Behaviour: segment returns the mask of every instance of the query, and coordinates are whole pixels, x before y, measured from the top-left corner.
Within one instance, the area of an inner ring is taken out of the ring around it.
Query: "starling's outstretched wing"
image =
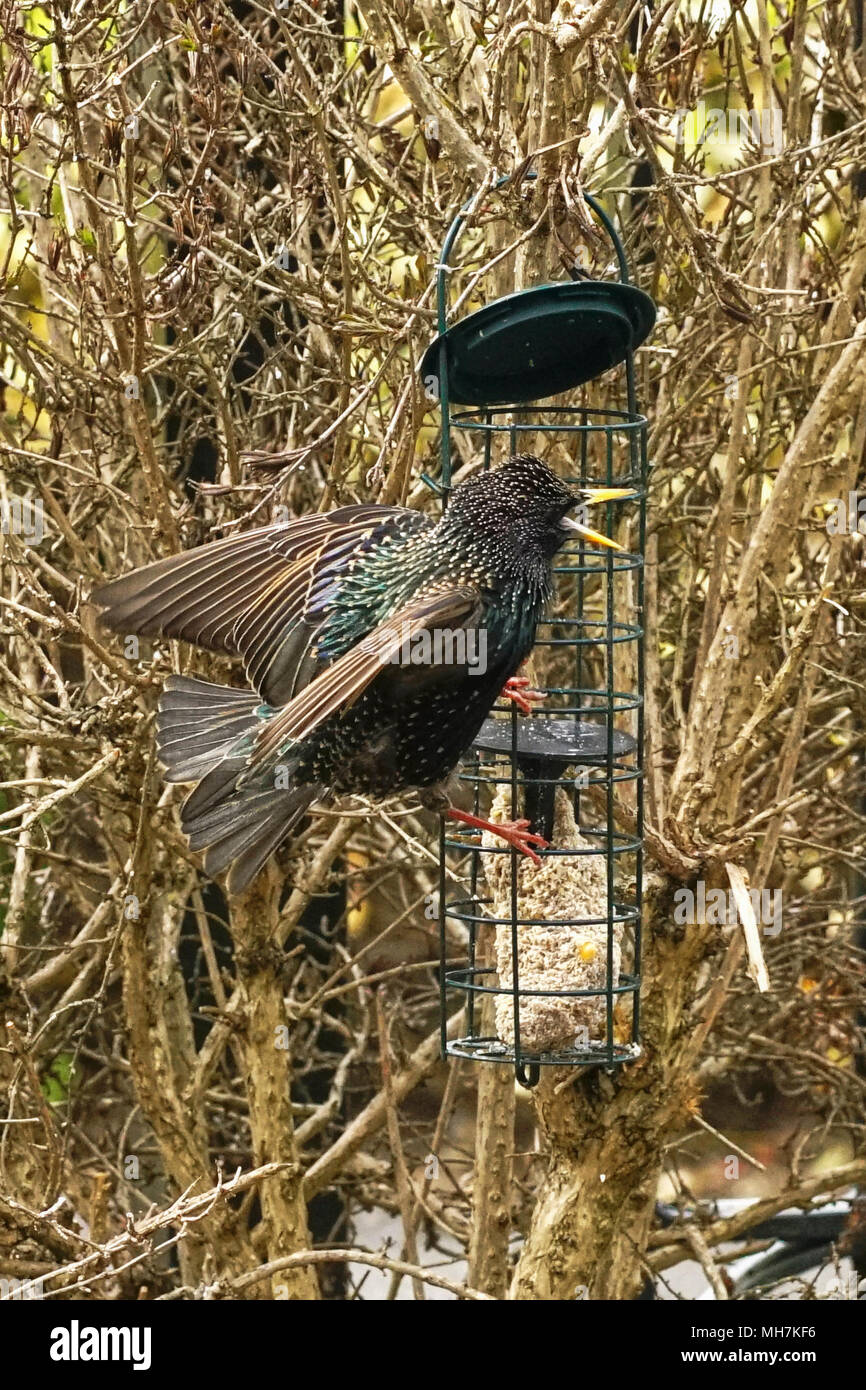
[[[375,538],[394,532],[405,534],[433,525],[423,514],[403,508],[361,504],[305,517],[213,542],[131,572],[95,590],[91,600],[104,610],[103,621],[116,631],[182,639],[207,649],[241,655],[251,682],[269,704],[284,705],[311,678],[316,666],[310,649],[327,614],[318,604],[315,616],[307,612],[314,587],[318,596],[337,583],[351,560]]]
[[[417,595],[315,678],[260,730],[250,764],[251,769],[259,767],[284,750],[288,744],[300,742],[329,717],[352,706],[377,677],[394,682],[394,671],[399,682],[399,667],[391,664],[422,632],[449,632],[476,627],[484,611],[482,594],[478,588],[442,584]],[[439,673],[435,656],[427,670],[434,679]],[[460,670],[454,663],[455,677]]]

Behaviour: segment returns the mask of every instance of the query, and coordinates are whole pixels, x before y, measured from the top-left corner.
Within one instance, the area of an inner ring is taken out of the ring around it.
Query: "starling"
[[[228,869],[228,891],[242,892],[316,801],[349,793],[382,799],[396,793],[415,793],[425,806],[482,829],[488,824],[451,806],[448,783],[501,692],[525,705],[525,683],[514,675],[530,651],[551,581],[552,556],[567,539],[579,537],[615,548],[615,543],[567,515],[578,505],[632,495],[622,488],[572,490],[537,458],[523,454],[458,486],[440,520],[394,505],[352,505],[239,534],[148,565],[104,585],[92,595],[107,625],[118,632],[174,638],[242,658],[250,688],[230,688],[179,675],[168,678],[159,703],[156,739],[168,782],[197,783],[182,807],[182,826],[194,851],[205,851],[204,868],[213,877]],[[496,834],[532,857],[544,842],[522,821],[495,827]]]

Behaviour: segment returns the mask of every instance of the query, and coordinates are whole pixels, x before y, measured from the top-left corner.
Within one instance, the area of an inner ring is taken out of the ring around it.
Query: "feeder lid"
[[[519,763],[550,762],[566,765],[573,762],[604,764],[607,760],[607,745],[608,731],[605,723],[595,723],[568,718],[560,719],[531,718],[520,722],[517,739],[517,757]],[[483,752],[510,754],[512,749],[512,728],[510,720],[487,718],[472,746]],[[615,728],[612,737],[613,756],[619,758],[634,751],[637,745],[633,737]]]
[[[621,282],[583,279],[538,286],[502,297],[454,323],[427,348],[420,367],[422,378],[439,376],[439,348],[444,341],[447,349],[449,402],[482,406],[524,403],[555,395],[587,382],[617,364],[645,340],[655,323],[656,307],[651,297],[635,287]]]

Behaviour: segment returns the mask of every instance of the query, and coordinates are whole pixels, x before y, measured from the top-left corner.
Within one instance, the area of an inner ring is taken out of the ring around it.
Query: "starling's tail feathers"
[[[157,739],[159,755],[166,768],[166,780],[176,782],[198,781],[221,764],[247,738],[252,741],[258,725],[256,713],[262,702],[255,691],[235,689],[181,676],[172,676],[166,683],[159,705],[157,720]],[[244,756],[237,754],[241,759],[238,769],[243,766]]]
[[[252,882],[267,860],[289,836],[323,788],[317,786],[303,785],[289,791],[275,792],[272,788],[255,793],[245,790],[230,796],[219,805],[198,817],[189,818],[186,804],[182,813],[182,825],[194,850],[206,849],[204,865],[210,876],[216,876],[229,868],[227,887],[232,894],[240,893]]]
[[[205,870],[214,877],[229,868],[228,891],[238,894],[250,884],[269,857],[289,835],[323,788],[307,785],[295,787],[285,784],[293,769],[290,763],[280,765],[282,785],[276,785],[272,770],[264,769],[253,783],[238,787],[264,712],[258,693],[224,687],[191,678],[171,676],[161,697],[157,722],[158,749],[169,781],[199,783],[182,806],[182,826],[194,851],[205,850]]]

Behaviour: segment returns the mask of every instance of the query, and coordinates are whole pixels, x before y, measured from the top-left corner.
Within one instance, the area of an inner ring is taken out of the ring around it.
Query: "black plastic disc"
[[[619,363],[647,337],[655,322],[656,308],[651,298],[638,288],[613,281],[578,280],[543,285],[505,296],[456,322],[426,349],[420,369],[422,378],[439,378],[439,344],[446,341],[449,402],[458,404],[489,405],[526,403],[555,395],[589,381]]]
[[[572,762],[602,764],[607,761],[607,728],[605,724],[569,719],[533,718],[521,720],[518,731],[517,750],[518,762],[552,762],[566,765]],[[511,720],[488,718],[472,745],[481,751],[509,755],[512,748],[512,729]],[[636,739],[624,732],[614,728],[612,742],[615,759],[631,753],[636,749]]]

